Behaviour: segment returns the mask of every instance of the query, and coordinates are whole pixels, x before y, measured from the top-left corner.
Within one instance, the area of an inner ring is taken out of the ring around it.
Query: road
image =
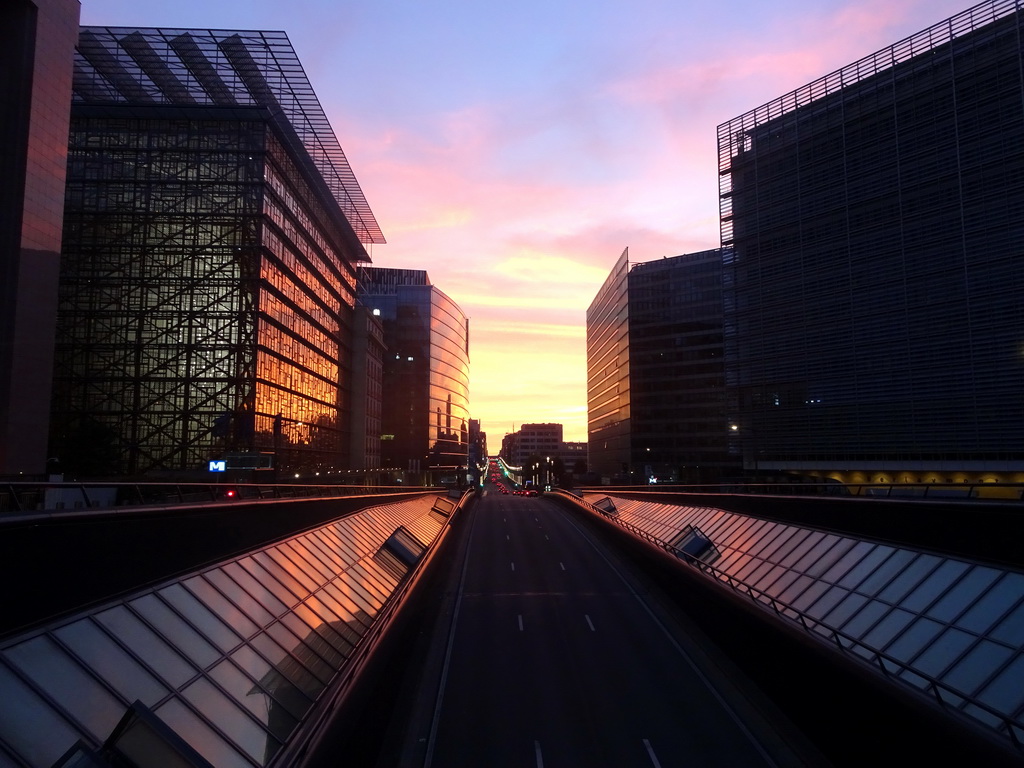
[[[747,694],[724,660],[719,660],[650,600],[640,584],[562,508],[548,499],[503,495],[490,484],[470,508],[465,543],[452,570],[459,583],[451,595],[443,660],[428,715],[421,716],[415,764],[442,768],[470,766],[650,768],[821,765],[792,753],[788,727],[765,720],[766,705]]]

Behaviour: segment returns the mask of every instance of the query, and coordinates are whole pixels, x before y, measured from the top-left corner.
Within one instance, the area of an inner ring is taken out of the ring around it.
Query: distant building
[[[629,260],[627,248],[621,255],[588,308],[586,315],[587,391],[588,415],[588,461],[590,471],[608,477],[613,476],[628,477],[632,460],[631,446],[629,329],[628,324],[628,280]]]
[[[571,441],[567,442],[563,442],[561,456],[566,468],[570,472],[574,472],[577,465],[580,461],[586,466],[587,460],[588,445],[586,441]]]
[[[0,476],[42,475],[47,469],[47,443],[66,165],[66,155],[74,48],[78,34],[79,2],[75,0],[5,0],[0,6],[0,141],[4,150],[0,154]]]
[[[502,442],[501,456],[509,465],[522,468],[524,479],[557,474],[559,462],[563,473],[572,473],[577,461],[586,461],[586,442],[563,442],[563,425],[555,423],[527,423],[514,433],[506,434]]]
[[[739,458],[729,455],[722,326],[722,255],[718,249],[632,264],[624,251],[587,313],[588,365],[589,470],[620,482],[712,482],[733,471]]]
[[[359,270],[359,302],[381,318],[385,351],[383,363],[382,464],[416,474],[430,472],[435,476],[453,475],[467,467],[469,444],[469,339],[468,320],[458,305],[431,283],[426,271],[364,267]]]
[[[514,466],[520,466],[516,461],[519,456],[519,432],[505,433],[502,439],[502,446],[500,452],[500,456],[508,464]]]
[[[286,34],[279,32],[85,28],[81,29],[76,53],[57,336],[52,451],[80,474],[196,470],[215,457],[273,452],[278,467],[299,474],[349,467],[351,440],[351,339],[357,262],[368,260],[364,244],[384,239]]]
[[[486,433],[481,430],[481,422],[477,419],[469,419],[469,443],[468,468],[474,480],[479,481],[480,475],[485,472],[488,455],[487,450],[487,440]],[[478,468],[484,466],[483,470]]]
[[[561,451],[563,432],[563,425],[552,423],[534,423],[532,424],[523,424],[519,430],[518,461],[523,463],[529,456],[548,457],[557,457]]]
[[[748,472],[787,472],[852,481],[931,482],[974,480],[1024,480],[1024,345],[1024,271],[1020,267],[1024,204],[1024,79],[1021,66],[1024,15],[1018,4],[999,0],[979,5],[725,123],[718,128],[722,244],[726,258],[726,353],[734,404],[730,421]]]

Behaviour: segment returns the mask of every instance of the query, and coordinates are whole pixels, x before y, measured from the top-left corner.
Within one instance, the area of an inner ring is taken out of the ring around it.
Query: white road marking
[[[560,564],[561,570],[565,571],[566,569],[566,568],[563,562],[558,563]]]
[[[586,620],[589,627],[591,631],[596,631],[592,621],[591,620],[589,616],[590,615],[585,615]]]
[[[518,615],[518,622],[519,630],[523,632],[523,627],[524,628],[522,615]]]
[[[643,743],[647,751],[652,763],[655,768],[661,768],[661,765],[656,756],[650,744],[648,739],[642,739]]]
[[[514,573],[515,569],[515,566],[514,562],[511,562],[511,569]]]
[[[510,540],[508,533],[506,536],[506,540]]]
[[[535,741],[535,752],[536,762],[537,768],[543,768],[543,759],[540,745],[539,741]]]

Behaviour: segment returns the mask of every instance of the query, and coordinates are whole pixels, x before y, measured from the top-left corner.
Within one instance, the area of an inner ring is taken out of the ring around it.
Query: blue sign
[[[227,467],[226,466],[226,460],[209,460],[209,472],[225,472]]]

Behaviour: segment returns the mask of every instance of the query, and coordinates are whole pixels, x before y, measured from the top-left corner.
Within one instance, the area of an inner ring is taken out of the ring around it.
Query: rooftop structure
[[[384,240],[284,33],[178,30],[82,28],[76,55],[61,274],[51,452],[73,476],[198,471],[217,458],[246,467],[253,456],[273,454],[272,466],[290,473],[325,472],[351,468],[352,314],[355,303],[356,264],[368,260],[365,244]]]

